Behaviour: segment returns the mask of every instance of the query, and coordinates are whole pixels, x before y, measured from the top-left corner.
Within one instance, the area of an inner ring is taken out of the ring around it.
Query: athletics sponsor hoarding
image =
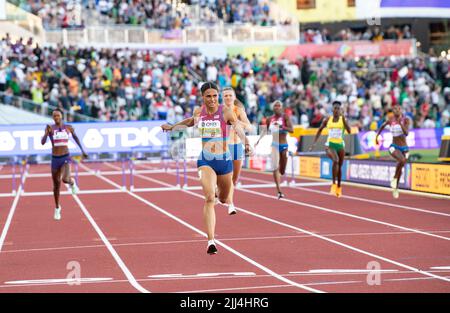
[[[426,0],[428,1],[420,0],[381,0],[380,5],[380,17],[415,17],[413,18],[421,17],[448,18],[450,17],[450,1],[446,0]]]
[[[321,162],[320,177],[326,179],[332,179],[332,160],[328,158],[321,158]],[[342,167],[342,181],[345,181],[347,178],[347,165],[348,161],[346,160],[345,160]]]
[[[320,157],[300,157],[300,176],[312,177],[316,178],[320,178],[321,174],[321,161]]]
[[[413,56],[416,54],[414,40],[405,40],[391,41],[387,40],[382,42],[360,41],[352,41],[336,42],[318,45],[319,44],[303,44],[286,47],[285,51],[279,56],[279,59],[286,58],[291,61],[295,61],[300,57],[309,57],[313,58],[322,57],[374,57],[407,56]]]
[[[385,40],[381,42],[363,41],[345,41],[319,44],[309,43],[293,45],[277,45],[268,47],[260,46],[245,47],[241,46],[237,47],[227,47],[226,54],[233,56],[241,55],[250,59],[255,54],[260,60],[267,61],[272,57],[276,59],[287,59],[290,61],[297,61],[299,57],[308,57],[315,58],[326,57],[330,58],[337,57],[380,57],[403,56],[416,56],[416,48],[414,40]]]
[[[435,193],[441,194],[450,195],[450,165],[443,165],[420,163],[413,163],[412,166],[412,180],[411,189],[414,190]]]
[[[145,122],[116,122],[94,123],[70,123],[73,127],[87,153],[131,152],[138,148],[141,151],[158,151],[167,149],[167,135],[162,132],[161,126],[165,121],[147,121]],[[44,134],[45,124],[33,124],[31,125],[17,125],[0,126],[0,156],[31,155],[42,155],[51,153],[51,144],[49,138],[45,146],[41,145],[41,139]],[[69,148],[71,153],[80,153],[79,149],[72,138],[69,142]]]
[[[444,132],[444,128],[432,128],[428,129],[411,129],[407,137],[407,143],[410,149],[439,149],[441,144],[441,138]],[[362,149],[366,152],[373,151],[376,149],[375,139],[376,135],[376,131],[365,131],[358,134]],[[388,150],[388,149],[392,142],[392,134],[388,131],[383,131],[379,137],[380,146],[380,150]]]
[[[378,161],[356,160],[348,160],[346,172],[346,179],[347,181],[390,187],[391,180],[392,180],[396,170],[396,163],[388,161]],[[400,181],[399,188],[406,189],[411,189],[411,164],[407,163],[403,169]]]

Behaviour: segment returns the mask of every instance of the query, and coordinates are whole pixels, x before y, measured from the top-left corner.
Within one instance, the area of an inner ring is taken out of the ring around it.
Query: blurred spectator
[[[23,40],[13,43],[4,37],[2,42],[9,42],[4,49],[6,58],[0,68],[0,86],[8,91],[5,102],[12,103],[12,94],[31,99],[35,102],[59,107],[71,113],[82,113],[104,121],[161,119],[176,120],[189,115],[201,102],[200,85],[203,80],[217,81],[221,88],[231,85],[246,109],[250,120],[255,125],[260,124],[264,116],[271,113],[269,104],[278,99],[282,100],[292,120],[305,126],[316,127],[331,110],[331,103],[335,100],[342,101],[343,109],[351,125],[364,129],[376,128],[383,122],[384,116],[394,105],[401,105],[407,117],[411,119],[414,127],[443,127],[448,125],[450,108],[450,77],[449,64],[446,58],[417,57],[413,58],[339,58],[299,59],[291,61],[272,58],[265,60],[255,55],[247,58],[240,55],[228,57],[222,60],[209,59],[197,52],[179,54],[143,50],[92,48],[58,47],[30,48]]]
[[[85,18],[88,22],[92,17],[90,10],[95,10],[101,16],[94,21],[101,24],[118,24],[141,25],[151,28],[170,30],[188,27],[194,24],[214,24],[220,21],[227,23],[251,24],[264,26],[277,24],[286,25],[292,24],[290,20],[280,21],[274,21],[270,16],[269,0],[215,0],[183,1],[184,3],[175,7],[172,6],[173,2],[164,0],[37,0],[10,0],[15,5],[42,18],[45,29],[85,27]],[[197,8],[193,10],[186,6],[185,3]]]
[[[400,26],[390,25],[384,31],[378,27],[369,27],[354,29],[348,28],[342,29],[333,35],[330,35],[330,31],[326,28],[318,29],[307,29],[301,33],[301,37],[300,39],[301,43],[313,43],[320,44],[324,42],[339,41],[371,40],[373,41],[390,40],[409,39],[413,38],[408,25]]]

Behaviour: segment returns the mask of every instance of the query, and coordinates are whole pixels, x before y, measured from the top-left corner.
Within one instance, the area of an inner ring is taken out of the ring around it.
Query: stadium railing
[[[221,24],[212,26],[195,26],[184,29],[180,29],[167,31],[152,29],[151,30],[141,26],[120,25],[97,27],[99,26],[92,26],[81,29],[66,29],[54,31],[50,30],[45,32],[46,42],[50,44],[79,45],[98,45],[107,44],[126,45],[174,44],[217,43],[243,43],[273,42],[275,41],[299,43],[299,32],[298,25],[280,26],[282,25],[272,26],[236,25]]]

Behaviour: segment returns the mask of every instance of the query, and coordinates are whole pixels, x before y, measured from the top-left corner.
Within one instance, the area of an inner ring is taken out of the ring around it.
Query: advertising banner
[[[71,123],[75,131],[87,153],[131,152],[138,148],[141,151],[159,151],[167,149],[167,136],[160,127],[165,121],[146,121],[144,122],[116,122],[94,123]],[[46,145],[41,145],[41,139],[45,131],[45,125],[41,124],[32,124],[30,125],[17,125],[0,126],[0,156],[29,155],[38,155],[51,154],[51,144],[48,138]],[[79,149],[72,138],[69,142],[69,148],[72,153],[80,153]]]
[[[332,160],[328,158],[321,158],[321,166],[320,177],[326,179],[332,179]],[[347,178],[346,173],[347,175],[347,168],[348,160],[345,160],[342,167],[342,181],[345,181]]]
[[[396,163],[387,161],[385,162],[381,161],[353,160],[348,160],[346,171],[346,180],[349,181],[373,185],[376,185],[390,187],[390,183],[395,173],[396,167]],[[399,188],[406,189],[411,189],[411,164],[407,163],[404,168],[400,179]]]
[[[410,130],[407,139],[407,143],[410,149],[439,149],[441,144],[441,138],[444,132],[444,128],[430,128],[428,129],[414,129]],[[358,135],[361,145],[362,150],[366,152],[374,151],[376,148],[375,139],[376,135],[376,131],[366,131],[364,132],[360,132]],[[379,137],[379,141],[381,145],[379,150],[388,150],[388,149],[392,142],[392,135],[390,131],[383,131]]]
[[[414,163],[412,166],[412,180],[411,189],[414,190],[441,194],[450,195],[450,165],[427,164]]]
[[[380,0],[380,17],[390,17],[394,18],[405,17],[421,18],[419,17],[436,18],[448,18],[450,15],[450,2],[447,0],[430,0],[426,1],[420,0]]]
[[[321,159],[318,157],[300,157],[300,176],[302,176],[320,178],[321,174]]]

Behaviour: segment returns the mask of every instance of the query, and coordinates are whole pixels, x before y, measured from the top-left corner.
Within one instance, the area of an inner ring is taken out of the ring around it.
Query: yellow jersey
[[[338,144],[342,144],[344,141],[343,137],[345,129],[344,125],[343,118],[344,117],[340,116],[337,122],[333,122],[333,116],[331,116],[327,122],[328,136],[327,142],[330,142]]]

